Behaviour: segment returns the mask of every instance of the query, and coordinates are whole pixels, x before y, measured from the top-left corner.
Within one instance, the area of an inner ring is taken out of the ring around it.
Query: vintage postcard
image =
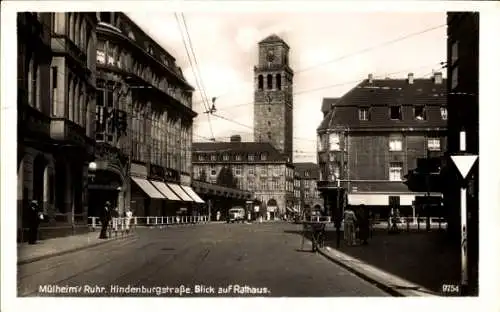
[[[313,299],[417,297],[430,300],[447,296],[445,304],[457,305],[456,297],[466,297],[492,308],[480,297],[493,291],[479,282],[488,271],[480,263],[480,234],[489,226],[480,212],[494,210],[478,198],[489,192],[487,172],[480,172],[489,156],[480,157],[480,120],[491,105],[481,93],[489,78],[482,62],[489,61],[484,40],[495,40],[486,21],[494,21],[500,11],[493,3],[430,3],[427,9],[412,2],[391,3],[359,2],[155,2],[106,3],[38,2],[32,6],[18,0],[2,8],[2,51],[12,51],[2,62],[2,148],[2,186],[2,274],[17,271],[2,281],[2,292],[9,292],[8,312],[26,298],[133,298],[152,299],[297,298]],[[481,247],[499,249],[495,240]],[[303,301],[303,309],[315,302]]]

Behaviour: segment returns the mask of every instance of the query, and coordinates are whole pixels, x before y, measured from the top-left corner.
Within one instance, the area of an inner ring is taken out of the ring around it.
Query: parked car
[[[241,222],[243,223],[245,220],[245,209],[242,207],[234,207],[229,210],[229,212],[228,223]]]

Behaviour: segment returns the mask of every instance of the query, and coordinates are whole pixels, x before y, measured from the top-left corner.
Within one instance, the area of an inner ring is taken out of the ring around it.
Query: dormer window
[[[390,109],[390,119],[393,120],[400,120],[402,119],[402,115],[401,106],[391,106]]]
[[[253,154],[249,154],[248,156],[248,160],[250,161],[254,161],[255,160],[255,156]]]
[[[305,173],[305,177],[309,177],[310,173],[309,175],[309,171],[306,171]]]
[[[135,37],[132,31],[130,31],[128,32],[128,36],[131,40],[135,40]]]
[[[425,107],[423,106],[415,106],[414,109],[414,116],[415,120],[421,121],[426,120],[426,116]]]
[[[261,160],[265,161],[266,159],[267,161],[267,154],[265,153],[263,153],[259,156],[261,156]]]
[[[204,155],[200,155],[202,154],[198,155],[198,160],[200,161],[204,161],[205,159]]]
[[[242,157],[241,159],[241,155],[236,155],[235,158],[236,161],[241,161]]]
[[[229,161],[229,155],[228,154],[224,154],[223,156],[223,160],[225,161]]]
[[[211,155],[210,158],[211,161],[216,161],[217,159],[216,155]]]

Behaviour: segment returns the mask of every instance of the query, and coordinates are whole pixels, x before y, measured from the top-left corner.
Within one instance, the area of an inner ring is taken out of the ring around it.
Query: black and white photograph
[[[2,8],[2,291],[9,291],[9,301],[44,297],[111,298],[171,299],[376,298],[408,297],[422,299],[444,298],[457,305],[458,297],[477,300],[476,308],[485,311],[499,306],[492,294],[499,294],[498,168],[495,152],[498,130],[492,106],[499,106],[494,84],[498,79],[498,61],[484,65],[498,50],[500,31],[486,22],[500,18],[500,7],[491,2],[446,5],[440,1],[428,1],[428,10],[411,0],[377,5],[377,1],[334,2],[270,1],[151,2],[99,2],[71,1],[8,1]],[[231,307],[249,309],[242,300]],[[323,309],[341,309],[332,302]],[[16,310],[11,302],[5,311]]]

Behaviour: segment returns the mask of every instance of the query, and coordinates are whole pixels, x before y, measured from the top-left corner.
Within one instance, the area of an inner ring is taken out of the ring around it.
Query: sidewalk
[[[120,233],[116,238],[113,234],[113,237],[106,239],[98,239],[99,232],[90,232],[82,234],[60,237],[38,241],[36,245],[30,245],[26,243],[17,243],[17,264],[20,265],[29,263],[56,256],[69,253],[103,244],[120,239],[126,239],[133,236],[135,234],[129,234],[122,237]]]
[[[390,235],[384,231],[375,231],[368,245],[347,246],[342,239],[340,248],[336,249],[336,240],[334,231],[328,229],[324,248],[319,252],[331,260],[360,276],[376,284],[390,293],[397,296],[439,296],[444,295],[441,291],[443,284],[459,285],[460,281],[460,251],[452,247],[444,238],[444,233],[436,232],[404,232],[394,235]]]

